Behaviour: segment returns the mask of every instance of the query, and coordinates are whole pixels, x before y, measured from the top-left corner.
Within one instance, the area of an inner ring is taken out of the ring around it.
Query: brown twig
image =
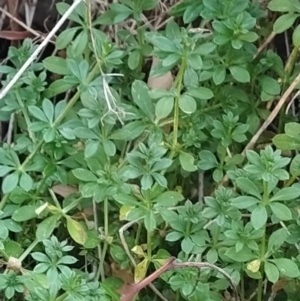
[[[199,269],[206,268],[212,269],[223,275],[229,282],[234,292],[235,297],[235,301],[240,301],[238,291],[236,285],[228,273],[227,273],[222,269],[212,264],[200,262],[189,262],[175,263],[175,259],[176,258],[172,257],[160,268],[143,280],[136,284],[129,286],[124,294],[119,301],[131,301],[134,296],[141,290],[151,283],[165,272],[173,269],[184,268],[195,268]]]
[[[119,230],[120,239],[123,247],[133,266],[136,267],[136,263],[130,251],[124,235],[124,232],[129,228],[135,223],[136,223],[143,218],[140,218],[140,219],[133,221],[129,222],[122,226]],[[160,299],[164,301],[168,301],[156,288],[152,283],[149,283],[149,286],[152,290]]]

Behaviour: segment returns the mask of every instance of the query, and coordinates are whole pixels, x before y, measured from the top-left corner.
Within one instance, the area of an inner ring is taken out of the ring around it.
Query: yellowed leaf
[[[126,220],[126,217],[128,213],[133,207],[131,206],[126,205],[122,205],[119,211],[119,220],[121,221]]]
[[[247,269],[252,272],[255,273],[259,271],[261,262],[259,259],[255,259],[257,260],[254,260],[251,262],[247,264]]]
[[[149,88],[154,89],[164,89],[168,90],[172,87],[173,83],[173,76],[171,72],[170,71],[165,74],[159,77],[153,77],[149,76],[147,84],[148,84]],[[153,56],[152,62],[151,69],[155,67],[160,61],[158,58],[154,57]]]
[[[72,237],[74,241],[83,246],[87,238],[87,234],[85,230],[82,225],[78,222],[69,217],[67,217],[67,228],[70,235]]]
[[[137,245],[138,246],[134,246],[131,250],[132,252],[139,256],[144,257],[145,257],[145,254],[142,247]]]
[[[142,261],[135,267],[134,278],[135,283],[137,283],[144,279],[146,275],[148,267],[148,258],[147,260],[146,258]]]

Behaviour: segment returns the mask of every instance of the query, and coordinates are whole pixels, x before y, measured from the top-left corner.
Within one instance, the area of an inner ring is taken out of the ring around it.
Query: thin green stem
[[[66,214],[74,208],[78,206],[80,202],[83,198],[84,197],[81,197],[77,199],[73,202],[64,208],[63,207],[62,213],[65,215]]]
[[[100,260],[99,268],[97,274],[97,278],[95,279],[99,279],[99,277],[101,277],[101,281],[105,281],[104,265],[106,254],[108,247],[108,238],[109,234],[108,229],[109,225],[108,210],[108,200],[106,197],[103,203],[104,203],[104,243]]]
[[[264,233],[261,239],[260,254],[260,258],[261,262],[260,269],[261,277],[259,280],[258,284],[257,297],[257,301],[262,301],[263,299],[263,289],[264,269],[264,264],[266,249],[266,223],[264,226]],[[265,206],[268,202],[269,196],[269,192],[268,183],[264,181],[263,184],[263,198],[262,205]]]
[[[183,79],[184,73],[186,66],[186,59],[187,58],[183,57],[181,65],[175,81],[176,83],[176,89],[177,93],[174,104],[174,110],[173,129],[173,141],[172,148],[173,152],[175,152],[177,147],[178,137],[179,117],[179,100],[181,92]]]
[[[135,239],[135,245],[138,245],[141,233],[142,227],[142,223],[140,222],[138,222],[138,226]]]
[[[55,301],[62,301],[67,298],[65,297],[68,297],[68,292],[66,292],[64,293],[55,299]]]
[[[244,275],[242,271],[241,276],[241,285],[240,283],[241,289],[241,301],[244,301],[245,299],[245,286]]]
[[[27,127],[28,132],[30,137],[34,144],[36,144],[36,139],[35,135],[29,128],[31,123],[27,109],[27,108],[24,104],[18,92],[15,92],[16,97],[19,105],[23,114]]]
[[[148,261],[150,261],[152,257],[152,233],[149,231],[147,231],[147,253]],[[151,196],[151,192],[149,189],[146,193],[146,197],[147,207],[149,211],[152,210]]]
[[[36,238],[30,245],[23,253],[19,258],[20,261],[23,261],[31,252],[36,246],[39,242]]]
[[[60,210],[62,209],[60,205],[59,201],[58,201],[56,196],[52,189],[49,189],[49,194],[50,192],[51,197],[55,204],[57,208],[61,209]]]
[[[288,187],[292,185],[295,181],[297,178],[298,177],[293,176],[287,181],[286,182],[284,185],[284,187]]]

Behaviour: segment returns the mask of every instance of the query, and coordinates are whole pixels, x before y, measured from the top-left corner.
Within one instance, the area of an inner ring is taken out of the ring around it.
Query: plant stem
[[[176,151],[178,136],[179,116],[179,99],[182,87],[182,84],[184,73],[186,66],[186,59],[187,58],[183,57],[181,65],[175,81],[176,83],[177,89],[177,94],[175,98],[174,107],[174,111],[173,130],[173,140],[172,149],[174,153]]]
[[[35,145],[36,143],[36,139],[35,135],[31,130],[30,132],[29,127],[31,123],[27,109],[26,105],[25,107],[23,102],[18,92],[15,92],[15,97],[16,95],[17,100],[22,112],[26,123],[29,136]]]
[[[260,257],[261,263],[260,268],[261,278],[259,279],[257,293],[257,301],[262,301],[263,299],[263,289],[264,269],[264,259],[266,251],[266,223],[264,226],[264,233],[262,237],[261,242]],[[269,196],[268,185],[268,183],[264,181],[263,184],[263,191],[264,189],[263,198],[263,205],[265,206],[267,204]]]
[[[105,258],[108,246],[108,234],[109,236],[108,227],[108,222],[109,224],[108,217],[108,199],[106,198],[105,197],[104,204],[104,243],[100,260],[100,263],[99,268],[97,274],[97,278],[98,280],[101,275],[101,281],[104,281],[105,279],[104,266]]]
[[[147,231],[147,253],[148,261],[150,261],[152,257],[152,233],[149,231]],[[152,209],[151,198],[151,193],[149,189],[146,193],[146,198],[148,210],[150,210]]]
[[[138,222],[138,228],[136,233],[135,244],[135,245],[139,245],[138,244],[139,241],[142,228],[142,223],[140,222]]]
[[[55,299],[55,301],[63,301],[68,295],[68,293],[66,292],[64,293]]]
[[[23,253],[19,258],[20,261],[23,261],[31,252],[39,242],[36,238],[30,245]]]

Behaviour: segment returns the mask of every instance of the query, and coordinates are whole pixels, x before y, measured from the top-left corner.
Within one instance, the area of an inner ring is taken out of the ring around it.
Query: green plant
[[[248,0],[218,0],[182,1],[171,8],[169,14],[175,18],[160,30],[153,30],[147,19],[159,5],[156,1],[123,0],[109,5],[106,12],[94,19],[90,3],[80,3],[68,19],[74,24],[57,35],[54,54],[30,66],[0,103],[0,119],[9,122],[7,138],[0,146],[0,175],[3,179],[0,206],[0,254],[3,266],[0,277],[0,287],[5,298],[16,300],[127,300],[137,294],[140,300],[159,298],[166,300],[223,300],[226,292],[235,296],[238,287],[241,300],[246,301],[254,292],[258,301],[265,299],[264,282],[271,285],[282,287],[288,296],[281,300],[295,300],[293,293],[299,289],[300,246],[298,208],[300,188],[296,181],[299,176],[299,155],[292,159],[279,150],[299,150],[299,124],[294,122],[285,124],[285,133],[280,133],[286,119],[283,112],[270,128],[271,135],[262,135],[259,143],[274,143],[278,150],[269,145],[260,150],[242,151],[270,113],[270,104],[286,92],[298,69],[296,62],[298,26],[294,31],[294,48],[286,64],[272,49],[258,53],[259,44],[273,28],[258,3]],[[8,53],[9,64],[0,66],[4,86],[8,83],[37,47],[27,38],[19,48],[11,47]],[[272,0],[269,4],[270,10],[286,13],[275,21],[274,30],[282,32],[291,27],[298,16],[298,1]],[[146,83],[147,78],[162,78],[172,72],[175,78],[170,89],[150,88]],[[147,70],[145,62],[152,57],[159,59],[158,64]],[[69,4],[57,3],[59,14],[67,13]],[[105,26],[121,30],[110,36],[105,33]],[[126,24],[133,20],[136,26],[133,34]],[[224,176],[228,176],[232,185],[224,186]],[[60,56],[58,50],[66,50],[66,57]],[[147,285],[153,290],[139,291]],[[56,76],[54,80],[48,78],[49,73]]]

